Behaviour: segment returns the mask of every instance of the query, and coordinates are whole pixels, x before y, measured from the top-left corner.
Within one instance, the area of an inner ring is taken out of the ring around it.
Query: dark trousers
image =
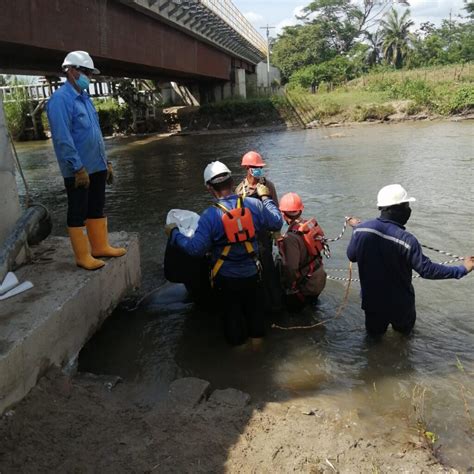
[[[385,334],[389,324],[392,324],[393,329],[398,332],[405,334],[409,334],[412,330],[416,321],[416,310],[414,306],[409,310],[402,314],[389,314],[385,312],[373,312],[365,311],[365,325],[368,333],[375,336]]]
[[[80,187],[75,189],[75,178],[64,178],[68,201],[67,222],[68,227],[81,227],[85,225],[85,220],[89,218],[91,219],[104,217],[105,193],[107,170],[89,174],[90,182],[89,188]]]
[[[263,296],[260,284],[257,275],[249,278],[230,278],[224,277],[217,275],[215,282],[215,286],[216,302],[218,306],[217,311],[222,318],[226,340],[232,345],[239,345],[244,343],[249,336],[254,338],[263,336],[265,332],[265,323],[263,307]]]

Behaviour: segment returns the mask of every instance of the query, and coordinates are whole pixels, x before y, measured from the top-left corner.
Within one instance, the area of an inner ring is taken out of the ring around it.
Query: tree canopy
[[[398,68],[471,61],[474,60],[474,1],[467,2],[465,9],[465,17],[457,20],[447,19],[438,27],[430,23],[423,23],[417,31],[410,16],[409,3],[404,0],[313,0],[304,8],[298,25],[286,27],[274,42],[272,50],[272,62],[281,70],[284,81],[296,82],[305,87],[309,84],[314,87],[320,82],[339,83],[380,64]],[[342,64],[347,74],[341,74]]]

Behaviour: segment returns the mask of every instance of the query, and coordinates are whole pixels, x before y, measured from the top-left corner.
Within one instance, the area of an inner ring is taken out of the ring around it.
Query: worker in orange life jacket
[[[281,199],[279,207],[288,226],[286,234],[279,239],[278,243],[281,259],[281,278],[283,287],[285,291],[285,299],[288,309],[299,312],[308,302],[316,302],[319,295],[324,289],[326,282],[326,275],[323,265],[321,253],[324,247],[324,234],[316,219],[305,220],[301,217],[304,206],[298,194],[294,193],[287,193]]]
[[[258,232],[259,259],[262,265],[262,285],[264,293],[264,308],[267,313],[280,311],[281,307],[281,298],[278,277],[275,267],[272,254],[273,244],[271,232],[265,230]],[[275,186],[265,175],[264,168],[266,165],[261,155],[254,151],[250,151],[242,156],[241,166],[246,169],[246,176],[238,185],[235,190],[235,193],[243,197],[253,197],[262,200],[257,191],[257,185],[265,185],[270,192],[269,197],[278,205],[278,198]]]

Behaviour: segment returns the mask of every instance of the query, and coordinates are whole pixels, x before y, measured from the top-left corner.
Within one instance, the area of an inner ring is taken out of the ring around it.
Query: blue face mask
[[[75,81],[77,86],[79,87],[81,91],[84,90],[88,90],[90,83],[90,79],[85,75],[81,73],[80,74],[79,78]]]
[[[264,176],[264,172],[263,168],[250,168],[250,172],[253,177],[257,178],[261,178]]]

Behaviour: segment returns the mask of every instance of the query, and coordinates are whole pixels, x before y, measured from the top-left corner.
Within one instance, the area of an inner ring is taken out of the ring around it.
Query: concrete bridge
[[[41,75],[53,75],[59,73],[61,61],[69,50],[81,49],[89,52],[104,75],[119,77],[146,78],[164,81],[178,81],[182,83],[198,83],[209,88],[219,96],[230,95],[230,89],[226,91],[226,84],[235,89],[238,95],[245,95],[245,79],[255,73],[255,67],[266,55],[266,42],[229,0],[89,0],[73,1],[39,0],[0,0],[0,72]]]

